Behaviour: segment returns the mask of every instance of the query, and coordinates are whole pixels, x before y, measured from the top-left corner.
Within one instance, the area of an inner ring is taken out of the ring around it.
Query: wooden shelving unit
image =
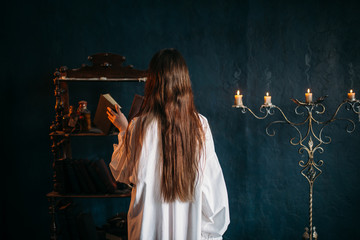
[[[55,71],[54,75],[55,97],[56,101],[55,106],[55,119],[51,125],[49,135],[52,142],[51,150],[54,157],[54,162],[66,159],[71,159],[71,146],[70,142],[72,137],[99,137],[114,136],[117,132],[106,135],[95,129],[89,132],[82,132],[70,133],[63,131],[63,127],[62,118],[68,113],[69,105],[69,95],[68,82],[84,82],[88,83],[97,82],[146,82],[147,71],[141,70],[136,70],[131,65],[127,66],[122,66],[125,61],[125,57],[116,54],[108,53],[100,53],[87,57],[93,64],[89,66],[85,65],[77,69],[69,69],[66,67],[61,67]],[[51,227],[51,239],[58,239],[57,233],[56,212],[56,200],[62,198],[70,199],[77,198],[119,198],[130,197],[131,189],[117,190],[113,193],[97,194],[83,194],[79,193],[71,194],[60,194],[54,190],[46,195],[50,203],[49,211],[52,220]],[[54,169],[54,187],[56,183],[56,172]]]

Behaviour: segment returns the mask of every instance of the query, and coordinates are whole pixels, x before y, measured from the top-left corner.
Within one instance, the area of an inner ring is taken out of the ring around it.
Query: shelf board
[[[146,82],[147,78],[146,77],[142,77],[130,78],[132,77],[124,78],[112,78],[102,77],[86,78],[68,77],[61,77],[60,76],[59,81],[70,82]]]
[[[56,198],[122,198],[129,197],[131,196],[131,192],[121,192],[121,191],[110,194],[62,194],[53,191],[47,194],[46,193],[46,197],[51,198],[51,197]]]
[[[118,135],[118,132],[116,132],[106,135],[103,133],[93,133],[89,132],[77,133],[66,133],[63,131],[55,131],[50,133],[49,136],[63,136],[67,137],[72,136],[114,136]]]

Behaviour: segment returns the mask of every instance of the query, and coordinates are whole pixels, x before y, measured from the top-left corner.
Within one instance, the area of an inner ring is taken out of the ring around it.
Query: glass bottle
[[[75,132],[79,130],[78,116],[76,112],[74,111],[74,107],[72,106],[69,107],[69,112],[68,114],[69,118],[68,123],[67,125],[69,129],[68,131],[71,132]]]
[[[86,132],[90,131],[91,127],[91,113],[87,108],[87,101],[82,100],[84,101],[79,101],[79,104],[77,112],[79,117],[80,125],[80,131],[85,132]]]

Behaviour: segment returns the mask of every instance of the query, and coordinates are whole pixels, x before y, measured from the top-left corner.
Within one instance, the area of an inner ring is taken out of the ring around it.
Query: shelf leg
[[[57,240],[57,234],[56,217],[56,201],[54,197],[49,197],[48,200],[50,201],[49,212],[51,219],[50,233],[51,233],[50,239],[53,240]]]

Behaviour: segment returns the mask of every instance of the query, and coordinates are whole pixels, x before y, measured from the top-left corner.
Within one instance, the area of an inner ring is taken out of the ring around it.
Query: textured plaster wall
[[[354,89],[360,99],[360,7],[356,1],[127,1],[15,1],[4,6],[2,15],[3,31],[2,97],[5,131],[1,175],[5,193],[1,199],[1,239],[21,239],[21,234],[30,239],[48,239],[50,223],[46,193],[52,190],[51,152],[48,127],[53,120],[55,100],[53,96],[52,74],[56,68],[65,65],[71,68],[79,67],[89,55],[100,52],[112,52],[126,56],[127,63],[145,70],[153,54],[160,49],[170,47],[179,49],[187,61],[192,81],[196,105],[199,111],[208,118],[212,129],[216,149],[228,188],[231,223],[223,239],[301,239],[304,227],[308,225],[308,183],[300,173],[299,160],[306,160],[306,155],[297,153],[298,148],[289,144],[289,140],[296,135],[296,131],[287,125],[275,126],[276,134],[273,138],[266,135],[265,128],[270,121],[280,119],[279,112],[266,120],[260,121],[231,107],[236,89],[240,89],[244,95],[244,102],[257,113],[265,92],[269,91],[275,104],[283,108],[290,120],[299,121],[293,110],[292,97],[303,100],[306,89],[311,88],[316,98],[325,95],[329,95],[325,102],[327,113],[322,119],[329,118],[350,88]],[[360,193],[359,181],[360,159],[360,124],[352,134],[345,133],[346,123],[338,121],[324,132],[332,138],[332,142],[324,147],[325,152],[314,157],[324,160],[323,173],[315,182],[314,195],[314,222],[321,239],[358,239],[360,235],[358,224]],[[116,95],[125,112],[129,111],[133,94],[143,94],[143,83],[130,83],[123,85],[102,84],[82,86],[74,83],[70,87],[72,105],[81,99],[88,99],[90,110],[95,111],[98,93],[109,92]],[[115,138],[74,139],[74,157],[102,157],[109,161]],[[85,209],[91,211],[98,225],[117,212],[126,211],[128,199],[94,200],[79,202]],[[357,116],[341,110],[339,115],[357,120]]]

